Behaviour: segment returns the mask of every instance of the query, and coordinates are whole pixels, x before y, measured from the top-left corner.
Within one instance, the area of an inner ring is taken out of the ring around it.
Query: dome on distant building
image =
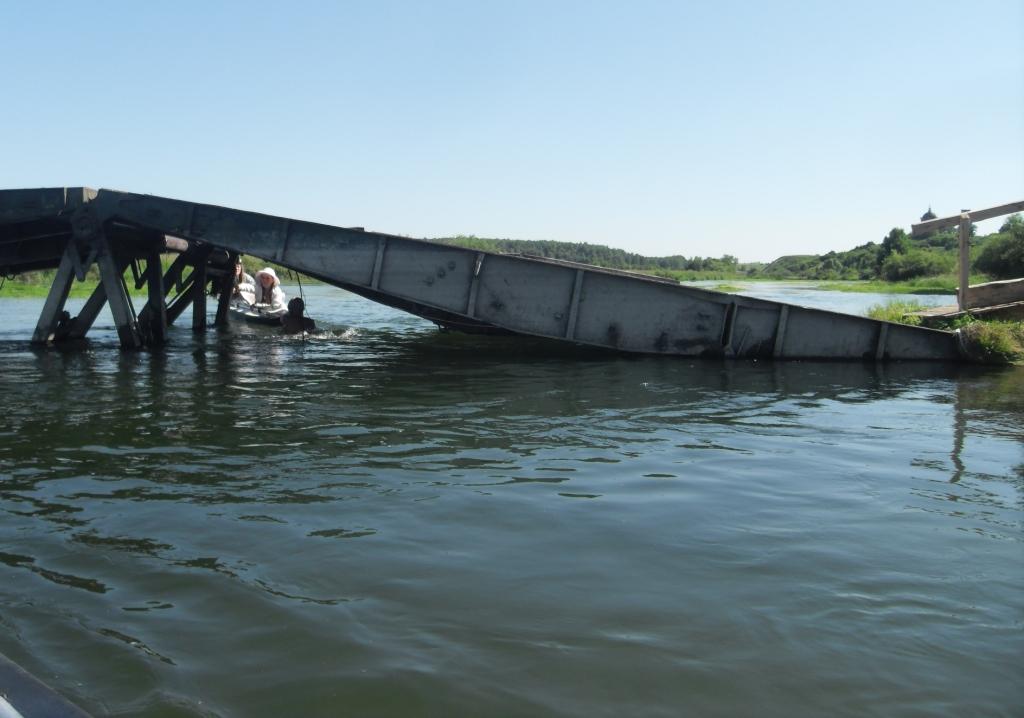
[[[920,221],[926,221],[936,219],[936,216],[930,206],[924,215],[921,216]]]

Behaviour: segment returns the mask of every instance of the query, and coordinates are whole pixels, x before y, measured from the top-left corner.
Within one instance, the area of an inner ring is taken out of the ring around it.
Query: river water
[[[86,351],[36,351],[27,345],[42,300],[0,299],[0,650],[95,715],[152,716],[1002,716],[1019,715],[1024,702],[1024,370],[915,364],[725,362],[566,351],[531,342],[441,334],[432,325],[331,288],[307,287],[309,309],[324,331],[304,341],[244,329],[195,337],[184,320],[164,352],[123,354],[105,317]],[[858,311],[876,298],[804,291],[789,300]]]

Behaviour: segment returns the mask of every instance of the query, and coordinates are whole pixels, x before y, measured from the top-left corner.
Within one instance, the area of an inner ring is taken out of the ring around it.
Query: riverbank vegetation
[[[983,363],[1007,363],[1024,365],[1024,322],[1000,321],[970,321],[960,328],[963,348],[968,357],[975,361]]]
[[[1024,321],[986,320],[969,315],[944,322],[935,328],[960,331],[962,350],[970,360],[981,363],[1012,364],[1024,364]],[[921,303],[912,301],[894,301],[871,307],[868,311],[868,316],[875,319],[920,327],[922,319],[915,314],[927,308]]]
[[[959,283],[958,277],[954,273],[950,273],[893,282],[882,280],[850,280],[817,282],[815,286],[820,290],[872,293],[893,293],[914,295],[955,294]],[[972,273],[969,280],[970,284],[980,284],[991,280],[991,275],[980,273]]]
[[[743,263],[733,256],[709,257],[674,255],[662,257],[650,257],[596,244],[483,238],[465,234],[436,241],[486,251],[537,256],[664,276],[682,281],[715,280],[727,281],[804,280],[819,283],[820,288],[841,291],[891,292],[927,294],[955,293],[957,284],[958,233],[954,228],[922,237],[914,237],[895,227],[879,242],[869,242],[847,251],[813,255],[787,255],[768,263]],[[971,283],[979,283],[995,279],[1024,276],[1024,219],[1016,214],[1007,219],[997,232],[983,236],[973,236],[971,242]]]

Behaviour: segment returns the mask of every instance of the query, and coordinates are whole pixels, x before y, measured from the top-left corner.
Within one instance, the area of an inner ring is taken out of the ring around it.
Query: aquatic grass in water
[[[726,284],[718,284],[710,288],[713,290],[720,292],[730,293],[734,293],[742,291],[746,288],[742,285]]]
[[[868,309],[867,316],[877,320],[893,322],[916,326],[921,324],[921,318],[912,314],[928,308],[921,303],[913,300],[907,301],[898,300],[874,305]]]
[[[876,293],[915,294],[925,295],[936,294],[955,294],[959,283],[958,275],[951,273],[893,282],[878,280],[858,280],[827,282],[816,283],[816,289],[831,291]],[[978,284],[990,281],[990,277],[983,274],[971,274],[969,284]]]

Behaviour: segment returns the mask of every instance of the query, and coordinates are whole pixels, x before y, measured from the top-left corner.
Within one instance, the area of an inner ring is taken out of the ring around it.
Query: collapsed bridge
[[[544,258],[491,253],[353,228],[343,228],[197,203],[103,189],[47,188],[0,190],[0,273],[10,275],[43,269],[57,269],[32,340],[36,344],[58,343],[84,338],[104,305],[109,304],[123,349],[133,349],[165,343],[168,326],[191,306],[193,328],[203,330],[207,323],[207,297],[212,287],[218,297],[215,325],[226,322],[236,258],[243,254],[274,262],[362,296],[431,320],[444,328],[468,332],[528,335],[634,353],[740,358],[881,360],[959,360],[956,334],[685,286],[667,279]],[[73,281],[82,281],[95,263],[101,281],[75,318],[64,310]],[[129,269],[137,290],[146,287],[146,302],[136,311],[125,277]],[[163,271],[161,253],[178,253],[167,271]]]

